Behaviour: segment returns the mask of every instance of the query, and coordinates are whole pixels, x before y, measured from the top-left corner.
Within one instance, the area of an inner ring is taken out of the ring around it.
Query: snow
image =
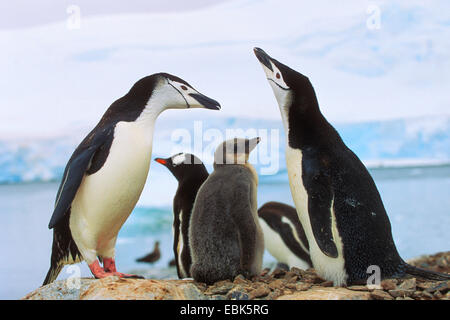
[[[160,71],[166,71],[182,77],[203,93],[221,102],[223,108],[220,115],[227,117],[262,117],[266,119],[279,119],[273,95],[252,52],[254,46],[260,46],[276,58],[307,75],[315,86],[322,110],[330,121],[349,122],[449,114],[450,60],[450,2],[441,0],[429,1],[369,1],[351,0],[344,3],[333,1],[265,1],[233,0],[218,5],[181,13],[128,14],[81,17],[81,29],[68,29],[65,21],[30,28],[0,31],[0,84],[2,91],[0,98],[0,137],[55,136],[74,126],[93,126],[109,105],[127,91],[141,77]],[[365,25],[369,17],[367,7],[374,4],[380,7],[380,29],[371,30]],[[177,112],[172,114],[174,118],[183,116]]]

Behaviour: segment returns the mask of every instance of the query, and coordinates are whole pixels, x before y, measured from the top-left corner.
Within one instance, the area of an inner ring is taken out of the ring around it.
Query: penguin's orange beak
[[[164,159],[160,158],[155,158],[155,161],[163,165],[166,165],[167,163],[168,162]]]

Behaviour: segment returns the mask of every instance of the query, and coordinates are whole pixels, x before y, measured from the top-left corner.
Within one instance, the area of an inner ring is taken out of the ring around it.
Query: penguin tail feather
[[[405,272],[410,275],[430,280],[439,281],[443,281],[450,280],[450,274],[442,273],[423,269],[419,268],[416,267],[405,263],[404,268],[405,266]]]
[[[56,265],[56,266],[52,264],[50,268],[42,285],[43,286],[53,282],[54,281],[55,281],[62,269],[64,265],[61,263],[60,263]]]

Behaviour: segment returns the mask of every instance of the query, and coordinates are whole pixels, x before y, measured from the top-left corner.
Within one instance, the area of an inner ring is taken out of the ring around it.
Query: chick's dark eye
[[[281,78],[279,77],[281,77],[279,73],[276,73],[276,78],[279,79]]]
[[[181,89],[186,91],[187,90],[189,89],[185,86],[183,85],[182,84]]]

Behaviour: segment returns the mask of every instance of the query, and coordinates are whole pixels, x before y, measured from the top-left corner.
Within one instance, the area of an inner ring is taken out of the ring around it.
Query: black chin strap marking
[[[273,80],[274,79],[267,78],[268,80],[273,82],[275,84],[280,88],[283,90],[288,91],[291,89],[289,88],[287,88],[283,87]]]

